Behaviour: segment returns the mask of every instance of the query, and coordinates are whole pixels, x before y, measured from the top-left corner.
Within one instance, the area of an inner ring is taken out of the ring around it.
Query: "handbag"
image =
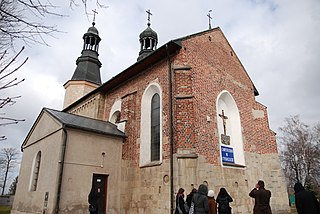
[[[89,212],[96,212],[97,211],[97,207],[95,205],[91,204],[89,206]]]
[[[194,203],[192,201],[191,204],[189,211],[189,214],[194,214]]]

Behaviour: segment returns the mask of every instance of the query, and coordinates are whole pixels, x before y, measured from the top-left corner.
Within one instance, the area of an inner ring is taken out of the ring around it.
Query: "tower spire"
[[[99,54],[98,55],[99,43],[102,39],[99,37],[99,33],[95,25],[95,18],[94,16],[93,26],[89,27],[87,31],[83,36],[83,48],[80,56],[76,61],[76,65],[77,65],[72,77],[68,82],[64,84],[65,90],[64,107],[68,106],[83,96],[101,85],[100,67],[102,65],[98,58]]]
[[[148,18],[147,29],[146,29],[141,33],[139,37],[140,45],[141,48],[139,54],[137,61],[138,59],[138,61],[144,58],[155,50],[158,42],[158,37],[156,32],[151,29],[150,24],[151,26],[150,20],[150,16],[153,15],[151,14],[150,9],[145,12],[148,14]]]

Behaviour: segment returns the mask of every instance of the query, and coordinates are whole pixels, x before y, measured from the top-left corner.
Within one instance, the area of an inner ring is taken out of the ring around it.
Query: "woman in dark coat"
[[[182,188],[181,187],[178,191],[177,195],[176,196],[176,207],[175,214],[187,214],[187,211],[185,209],[184,193],[184,189]]]
[[[253,214],[272,214],[270,204],[271,193],[270,191],[265,189],[264,185],[264,181],[260,180],[259,180],[255,187],[249,194],[249,196],[255,199],[255,203],[254,207]]]
[[[208,197],[207,199],[208,189],[207,185],[201,184],[198,189],[198,192],[193,195],[193,200],[192,200],[194,204],[194,214],[208,214],[209,210]]]
[[[305,190],[301,183],[296,183],[294,187],[295,193],[295,202],[298,214],[319,214],[320,212],[319,207],[319,203],[317,199],[314,194],[310,192]]]
[[[221,214],[231,214],[231,208],[229,204],[229,203],[233,201],[232,197],[229,195],[225,188],[220,188],[220,190],[217,197],[216,201],[218,204],[218,213]]]

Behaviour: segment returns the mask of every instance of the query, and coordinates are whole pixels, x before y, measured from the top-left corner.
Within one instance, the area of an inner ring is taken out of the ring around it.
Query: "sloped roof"
[[[182,41],[191,37],[197,36],[206,33],[206,32],[218,30],[221,31],[226,40],[231,48],[232,48],[222,31],[219,27],[211,29],[192,34],[172,40],[163,45],[150,54],[146,57],[138,61],[103,84],[101,86],[90,92],[73,103],[65,108],[63,111],[67,111],[92,95],[98,93],[105,93],[110,90],[122,84],[125,84],[129,79],[138,74],[159,61],[178,52],[182,47]],[[240,60],[239,61],[250,80],[253,86],[254,90],[254,95],[258,97],[259,93],[247,72],[242,64]]]
[[[46,108],[44,108],[43,111],[47,112],[51,115],[56,119],[67,127],[83,130],[89,131],[102,134],[115,136],[120,137],[126,137],[125,133],[117,129],[117,126],[107,121],[98,120],[86,117],[68,113]]]

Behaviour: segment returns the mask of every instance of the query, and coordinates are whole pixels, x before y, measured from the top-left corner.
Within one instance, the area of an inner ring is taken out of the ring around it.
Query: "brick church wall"
[[[235,200],[232,204],[234,213],[252,213],[253,202],[247,195],[257,180],[262,178],[266,180],[266,186],[274,192],[278,192],[272,196],[273,213],[287,213],[287,198],[284,178],[278,161],[276,141],[273,133],[269,128],[266,107],[255,101],[253,84],[236,55],[220,30],[220,28],[182,39],[182,48],[177,55],[171,57],[171,63],[173,90],[173,98],[174,162],[174,184],[175,192],[181,187],[185,188],[187,193],[193,188],[206,181],[211,189],[218,193],[220,187],[226,187]],[[121,209],[123,213],[169,213],[170,208],[169,161],[170,148],[169,143],[169,98],[168,61],[164,59],[138,75],[106,93],[104,119],[108,120],[112,105],[117,100],[121,100],[121,120],[126,120],[125,132],[128,136],[123,143],[121,187]],[[144,91],[151,82],[156,82],[161,86],[162,94],[162,115],[163,127],[162,164],[150,167],[139,168],[141,120],[141,99]],[[234,98],[240,113],[246,168],[221,167],[220,148],[218,139],[216,103],[218,95],[223,90],[227,90]],[[269,162],[272,163],[272,167],[265,165]]]

